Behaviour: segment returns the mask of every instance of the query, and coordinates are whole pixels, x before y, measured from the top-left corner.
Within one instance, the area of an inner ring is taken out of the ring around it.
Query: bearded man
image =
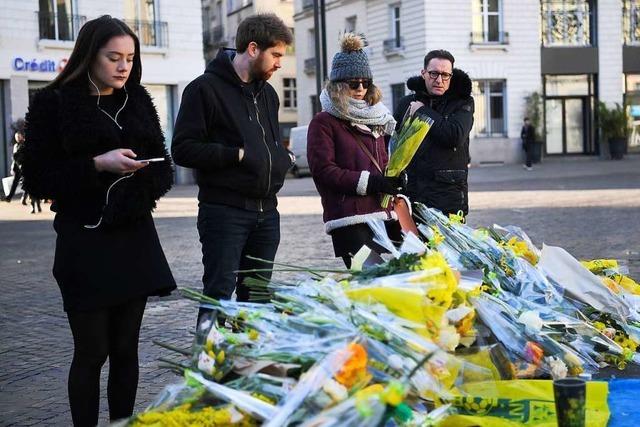
[[[280,140],[278,118],[279,100],[274,88],[266,82],[280,67],[286,48],[293,42],[293,36],[283,21],[273,14],[259,14],[248,17],[240,23],[236,36],[236,50],[222,48],[214,60],[209,63],[205,71],[185,88],[174,131],[172,154],[176,164],[195,169],[199,193],[199,209],[197,225],[202,247],[204,269],[203,282],[205,294],[216,299],[230,299],[235,289],[238,301],[249,301],[249,292],[243,281],[248,276],[235,271],[266,268],[270,265],[246,258],[250,256],[273,261],[281,238],[276,194],[283,185],[285,174],[292,165],[292,160]],[[269,279],[269,274],[260,275]]]

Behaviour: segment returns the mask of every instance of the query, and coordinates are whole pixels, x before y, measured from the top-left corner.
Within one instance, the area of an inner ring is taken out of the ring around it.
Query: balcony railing
[[[168,47],[168,23],[163,21],[152,21],[130,20],[125,20],[125,23],[135,32],[139,39],[141,46],[150,47],[159,47],[164,48]]]
[[[559,9],[555,2],[550,1],[543,2],[542,21],[542,29],[543,45],[548,46],[591,46],[591,13],[588,1],[579,1],[573,5],[572,9]]]
[[[54,14],[46,12],[36,12],[39,24],[39,38],[42,40],[50,40],[75,41],[80,28],[86,20],[86,16],[78,15],[71,15],[64,13],[58,14]]]
[[[314,0],[302,0],[302,6],[303,10],[310,9],[308,8],[313,8],[314,2]]]
[[[316,59],[317,58],[313,57],[312,58],[308,58],[304,60],[304,72],[307,74],[314,74],[316,70],[315,71],[316,65]]]
[[[403,37],[393,37],[395,38],[388,39],[383,41],[383,54],[388,55],[386,56],[400,54],[404,52],[405,48],[404,39]]]
[[[508,44],[508,40],[509,32],[471,32],[470,34],[471,44]]]
[[[632,4],[632,1],[626,1],[623,13],[624,39],[625,44],[630,45],[640,45],[640,5]]]

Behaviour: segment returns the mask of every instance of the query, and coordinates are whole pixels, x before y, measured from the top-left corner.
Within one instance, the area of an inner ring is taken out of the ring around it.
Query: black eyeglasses
[[[444,72],[430,71],[426,71],[426,72],[431,79],[435,80],[439,79],[437,78],[441,76],[443,81],[447,81],[451,79],[452,75],[451,73]]]
[[[351,90],[357,90],[361,84],[364,90],[368,89],[372,82],[371,80],[347,80],[346,79],[345,84],[346,82]]]

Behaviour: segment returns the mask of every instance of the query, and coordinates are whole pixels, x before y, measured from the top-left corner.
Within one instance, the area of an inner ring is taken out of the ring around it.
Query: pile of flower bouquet
[[[628,364],[640,362],[636,348],[640,340],[640,288],[614,260],[596,260],[580,263],[559,247],[536,248],[524,232],[516,227],[473,229],[455,216],[450,218],[418,204],[415,208],[420,236],[407,234],[402,242],[391,242],[381,222],[370,222],[378,243],[391,253],[387,260],[370,266],[371,252],[366,246],[354,257],[352,270],[319,270],[274,263],[273,270],[300,272],[295,281],[252,282],[253,295],[269,301],[258,303],[214,300],[186,288],[182,293],[211,311],[200,320],[190,349],[163,345],[177,354],[177,358],[163,358],[165,365],[183,374],[183,383],[168,386],[149,409],[127,421],[127,425],[277,426],[502,425],[498,420],[508,420],[509,425],[536,425],[555,421],[553,395],[547,383],[529,379],[589,375],[610,364],[622,369]],[[607,425],[606,383],[589,383],[587,409],[589,425]]]

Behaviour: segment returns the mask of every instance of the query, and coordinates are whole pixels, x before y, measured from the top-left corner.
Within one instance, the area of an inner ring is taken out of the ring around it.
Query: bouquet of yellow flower
[[[394,177],[398,177],[409,165],[421,144],[433,125],[434,120],[424,113],[416,112],[415,115],[408,115],[404,120],[399,131],[394,134],[389,143],[389,161],[386,168],[385,176]],[[390,196],[386,195],[383,199],[382,204],[383,207],[388,206]]]

